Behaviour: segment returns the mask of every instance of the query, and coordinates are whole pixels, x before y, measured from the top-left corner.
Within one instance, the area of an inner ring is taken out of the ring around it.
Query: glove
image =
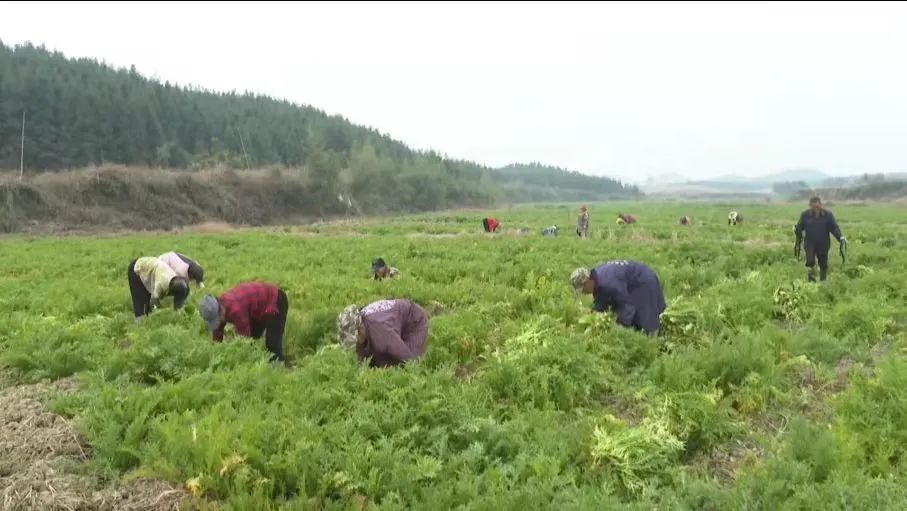
[[[842,236],[839,241],[840,244],[844,244],[845,245],[847,244],[847,240],[846,237]]]

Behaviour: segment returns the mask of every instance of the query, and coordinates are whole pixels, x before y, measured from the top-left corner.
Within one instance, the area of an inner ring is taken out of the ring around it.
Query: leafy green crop
[[[91,446],[90,470],[105,477],[155,476],[183,486],[200,502],[233,509],[901,509],[906,498],[907,369],[904,365],[907,285],[904,211],[894,206],[833,207],[844,231],[854,242],[845,268],[833,256],[829,282],[807,284],[802,260],[792,257],[789,225],[804,205],[734,205],[747,216],[746,226],[726,226],[727,207],[700,204],[592,205],[592,237],[541,238],[539,228],[561,221],[567,207],[541,206],[490,212],[509,226],[531,226],[531,234],[479,232],[482,212],[447,213],[346,223],[205,234],[145,234],[123,237],[5,238],[0,256],[0,371],[23,382],[78,374],[81,389],[55,406],[72,419]],[[290,367],[273,367],[261,342],[237,338],[213,344],[195,309],[204,292],[193,288],[186,311],[172,311],[169,301],[139,325],[133,322],[125,270],[130,259],[176,249],[205,265],[208,289],[216,294],[243,280],[269,280],[284,287],[291,302],[285,341]],[[425,358],[404,368],[368,370],[336,345],[335,316],[346,304],[407,296],[430,312],[429,346]],[[658,271],[669,303],[658,339],[616,326],[612,314],[590,314],[590,297],[576,297],[567,282],[571,270],[619,257],[644,261]],[[382,257],[402,271],[401,279],[376,282],[368,275],[372,258]],[[620,210],[641,211],[639,223],[622,229],[609,221]],[[684,213],[698,219],[693,227],[676,225]]]

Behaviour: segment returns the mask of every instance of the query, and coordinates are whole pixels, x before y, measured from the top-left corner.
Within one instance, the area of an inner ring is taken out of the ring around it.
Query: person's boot
[[[825,282],[827,279],[827,268],[820,268],[820,280],[821,282]]]
[[[807,276],[809,282],[816,282],[815,268],[811,267],[810,267],[808,271]]]

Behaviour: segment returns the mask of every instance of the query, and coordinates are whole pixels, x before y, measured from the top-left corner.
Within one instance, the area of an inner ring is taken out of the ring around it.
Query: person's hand
[[[840,244],[846,244],[847,242],[847,240],[845,236],[842,236],[839,241]]]

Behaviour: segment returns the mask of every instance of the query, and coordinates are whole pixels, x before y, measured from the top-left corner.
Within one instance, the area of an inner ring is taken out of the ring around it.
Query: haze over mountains
[[[865,174],[857,174],[841,176],[834,176],[816,169],[790,169],[753,177],[730,174],[703,179],[688,179],[678,172],[651,177],[641,184],[641,190],[646,194],[701,195],[746,194],[767,195],[775,193],[778,184],[803,183],[809,188],[825,188],[849,186],[866,179]],[[882,175],[885,179],[896,180],[907,178],[907,172],[890,172],[881,174],[873,172],[872,177],[878,180]]]

